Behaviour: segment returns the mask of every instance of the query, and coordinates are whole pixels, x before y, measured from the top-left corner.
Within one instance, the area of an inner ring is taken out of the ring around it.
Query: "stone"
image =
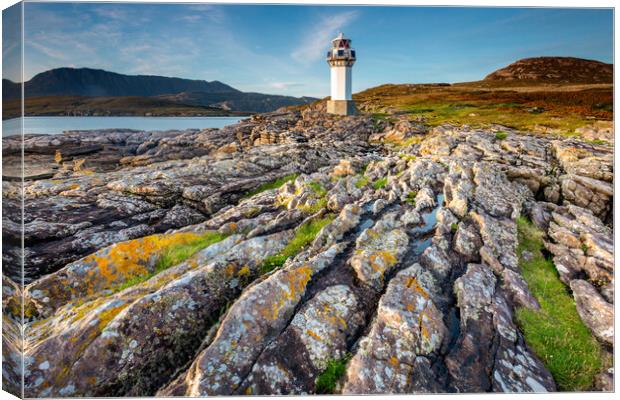
[[[595,337],[603,343],[609,345],[613,345],[614,335],[614,320],[613,305],[607,302],[596,290],[592,285],[583,280],[576,279],[571,281],[570,286],[575,299],[579,315],[586,325],[592,332]]]

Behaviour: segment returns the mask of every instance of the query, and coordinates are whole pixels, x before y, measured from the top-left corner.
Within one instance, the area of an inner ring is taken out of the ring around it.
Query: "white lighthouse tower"
[[[332,40],[332,47],[327,54],[327,61],[330,66],[331,72],[331,99],[327,103],[327,112],[332,114],[343,115],[354,115],[356,111],[354,103],[352,99],[352,67],[356,60],[356,52],[351,47],[351,40],[344,38],[343,34],[339,33],[338,37]]]

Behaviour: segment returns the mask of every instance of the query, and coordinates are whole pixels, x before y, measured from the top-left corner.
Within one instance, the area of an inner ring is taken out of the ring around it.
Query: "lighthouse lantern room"
[[[341,32],[336,38],[332,40],[332,47],[327,54],[327,61],[330,66],[331,72],[331,99],[327,104],[327,112],[332,114],[345,115],[354,115],[356,111],[354,103],[352,99],[352,91],[351,87],[352,81],[352,67],[356,60],[356,54],[355,50],[351,48],[351,40],[345,38]]]

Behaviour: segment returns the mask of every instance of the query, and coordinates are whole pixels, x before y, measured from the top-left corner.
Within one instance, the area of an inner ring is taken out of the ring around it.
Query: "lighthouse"
[[[356,54],[355,50],[351,48],[351,40],[344,37],[343,33],[339,33],[338,37],[332,40],[332,47],[327,53],[327,61],[330,66],[331,74],[331,99],[327,103],[327,112],[332,114],[343,115],[354,115],[356,111],[354,103],[352,99],[352,67],[356,60]]]

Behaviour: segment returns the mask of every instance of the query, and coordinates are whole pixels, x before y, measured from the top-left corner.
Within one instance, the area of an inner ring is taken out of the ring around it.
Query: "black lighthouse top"
[[[351,40],[344,38],[343,33],[339,33],[338,37],[332,40],[332,48],[327,53],[327,61],[330,66],[351,66],[355,63],[356,59],[356,54],[355,50],[351,48]]]

